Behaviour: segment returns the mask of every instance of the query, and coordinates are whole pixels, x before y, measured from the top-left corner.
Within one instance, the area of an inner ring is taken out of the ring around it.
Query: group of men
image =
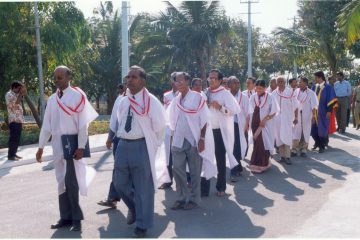
[[[211,178],[216,177],[216,196],[221,197],[225,196],[226,186],[226,166],[230,168],[230,181],[237,182],[243,170],[243,161],[247,153],[249,144],[254,144],[249,169],[254,173],[263,172],[271,166],[269,158],[276,147],[280,154],[279,161],[291,165],[291,154],[305,157],[310,135],[315,139],[315,147],[324,152],[328,132],[330,115],[336,102],[334,89],[325,82],[325,75],[321,71],[314,74],[315,84],[312,90],[308,88],[308,79],[303,77],[291,81],[290,87],[286,87],[286,79],[281,76],[271,79],[267,89],[264,80],[246,79],[246,90],[241,91],[239,79],[234,76],[225,79],[222,73],[216,69],[210,71],[208,77],[209,88],[203,89],[203,81],[198,78],[192,79],[187,72],[175,72],[170,76],[172,89],[163,95],[163,104],[152,94],[146,88],[147,73],[140,67],[132,65],[125,79],[126,84],[116,100],[111,114],[108,138],[106,145],[109,149],[113,146],[114,166],[108,197],[97,204],[115,208],[116,202],[122,199],[128,208],[127,223],[131,225],[136,222],[134,233],[136,237],[145,237],[148,229],[153,226],[154,216],[154,196],[157,188],[163,189],[170,187],[174,179],[176,186],[177,199],[170,207],[174,210],[190,210],[199,206],[202,197],[209,196]],[[81,89],[70,86],[72,73],[66,66],[60,66],[55,69],[54,80],[58,90],[49,98],[40,135],[39,148],[36,157],[40,163],[44,146],[51,136],[54,155],[56,177],[58,181],[60,220],[50,227],[55,229],[70,226],[72,231],[80,231],[83,215],[79,204],[78,193],[86,195],[88,186],[94,175],[94,170],[87,166],[84,157],[88,157],[87,130],[88,124],[98,116]],[[165,145],[165,158],[156,157],[159,147]]]

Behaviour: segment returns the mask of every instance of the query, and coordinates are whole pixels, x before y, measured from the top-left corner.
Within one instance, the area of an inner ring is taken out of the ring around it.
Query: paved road
[[[203,199],[201,207],[192,211],[173,211],[169,209],[175,198],[175,192],[171,190],[156,192],[156,200],[155,227],[149,231],[149,237],[261,237],[360,237],[360,229],[356,226],[360,221],[360,157],[360,131],[350,130],[349,134],[333,136],[330,141],[331,148],[325,154],[309,153],[309,159],[295,158],[292,166],[281,165],[275,162],[270,171],[260,175],[253,175],[246,170],[237,184],[228,184],[228,197],[220,198],[215,196],[215,181],[212,182],[212,196]],[[50,230],[49,225],[58,219],[58,207],[54,171],[43,171],[41,164],[33,164],[15,167],[8,171],[0,168],[0,214],[1,218],[0,231],[0,238],[73,238],[82,237],[87,238],[132,237],[133,227],[125,224],[127,211],[123,203],[119,203],[117,210],[110,210],[100,207],[95,203],[106,195],[113,165],[113,159],[110,152],[94,153],[90,164],[96,168],[98,173],[89,190],[89,196],[80,200],[85,214],[82,233],[72,233],[65,230]]]

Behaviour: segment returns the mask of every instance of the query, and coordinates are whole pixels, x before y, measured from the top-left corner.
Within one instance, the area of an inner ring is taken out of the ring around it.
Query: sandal
[[[184,209],[185,203],[186,202],[180,201],[176,201],[171,208],[173,210],[175,210]]]
[[[194,202],[191,201],[189,202],[188,203],[184,205],[183,209],[186,210],[191,210],[198,207],[198,206],[199,205]]]

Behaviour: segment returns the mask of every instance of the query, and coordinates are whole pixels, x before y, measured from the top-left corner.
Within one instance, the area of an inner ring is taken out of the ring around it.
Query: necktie
[[[124,128],[127,133],[130,131],[131,131],[132,115],[131,111],[129,110],[131,110],[130,106],[129,106],[127,118],[125,125],[125,128]],[[133,96],[133,99],[135,99],[135,96]]]
[[[59,98],[61,99],[63,95],[63,91],[61,90],[59,90]]]

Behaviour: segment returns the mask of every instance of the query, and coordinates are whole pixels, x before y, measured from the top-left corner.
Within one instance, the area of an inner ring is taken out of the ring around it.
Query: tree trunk
[[[197,51],[196,53],[196,57],[198,68],[200,72],[200,77],[203,81],[203,88],[206,84],[207,87],[206,80],[206,72],[204,58],[203,60],[204,55],[203,51]]]
[[[41,124],[42,125],[40,117],[37,111],[35,106],[27,94],[24,98],[28,105],[38,126],[40,128],[41,128]]]
[[[96,97],[96,108],[97,112],[100,112],[100,97]]]

